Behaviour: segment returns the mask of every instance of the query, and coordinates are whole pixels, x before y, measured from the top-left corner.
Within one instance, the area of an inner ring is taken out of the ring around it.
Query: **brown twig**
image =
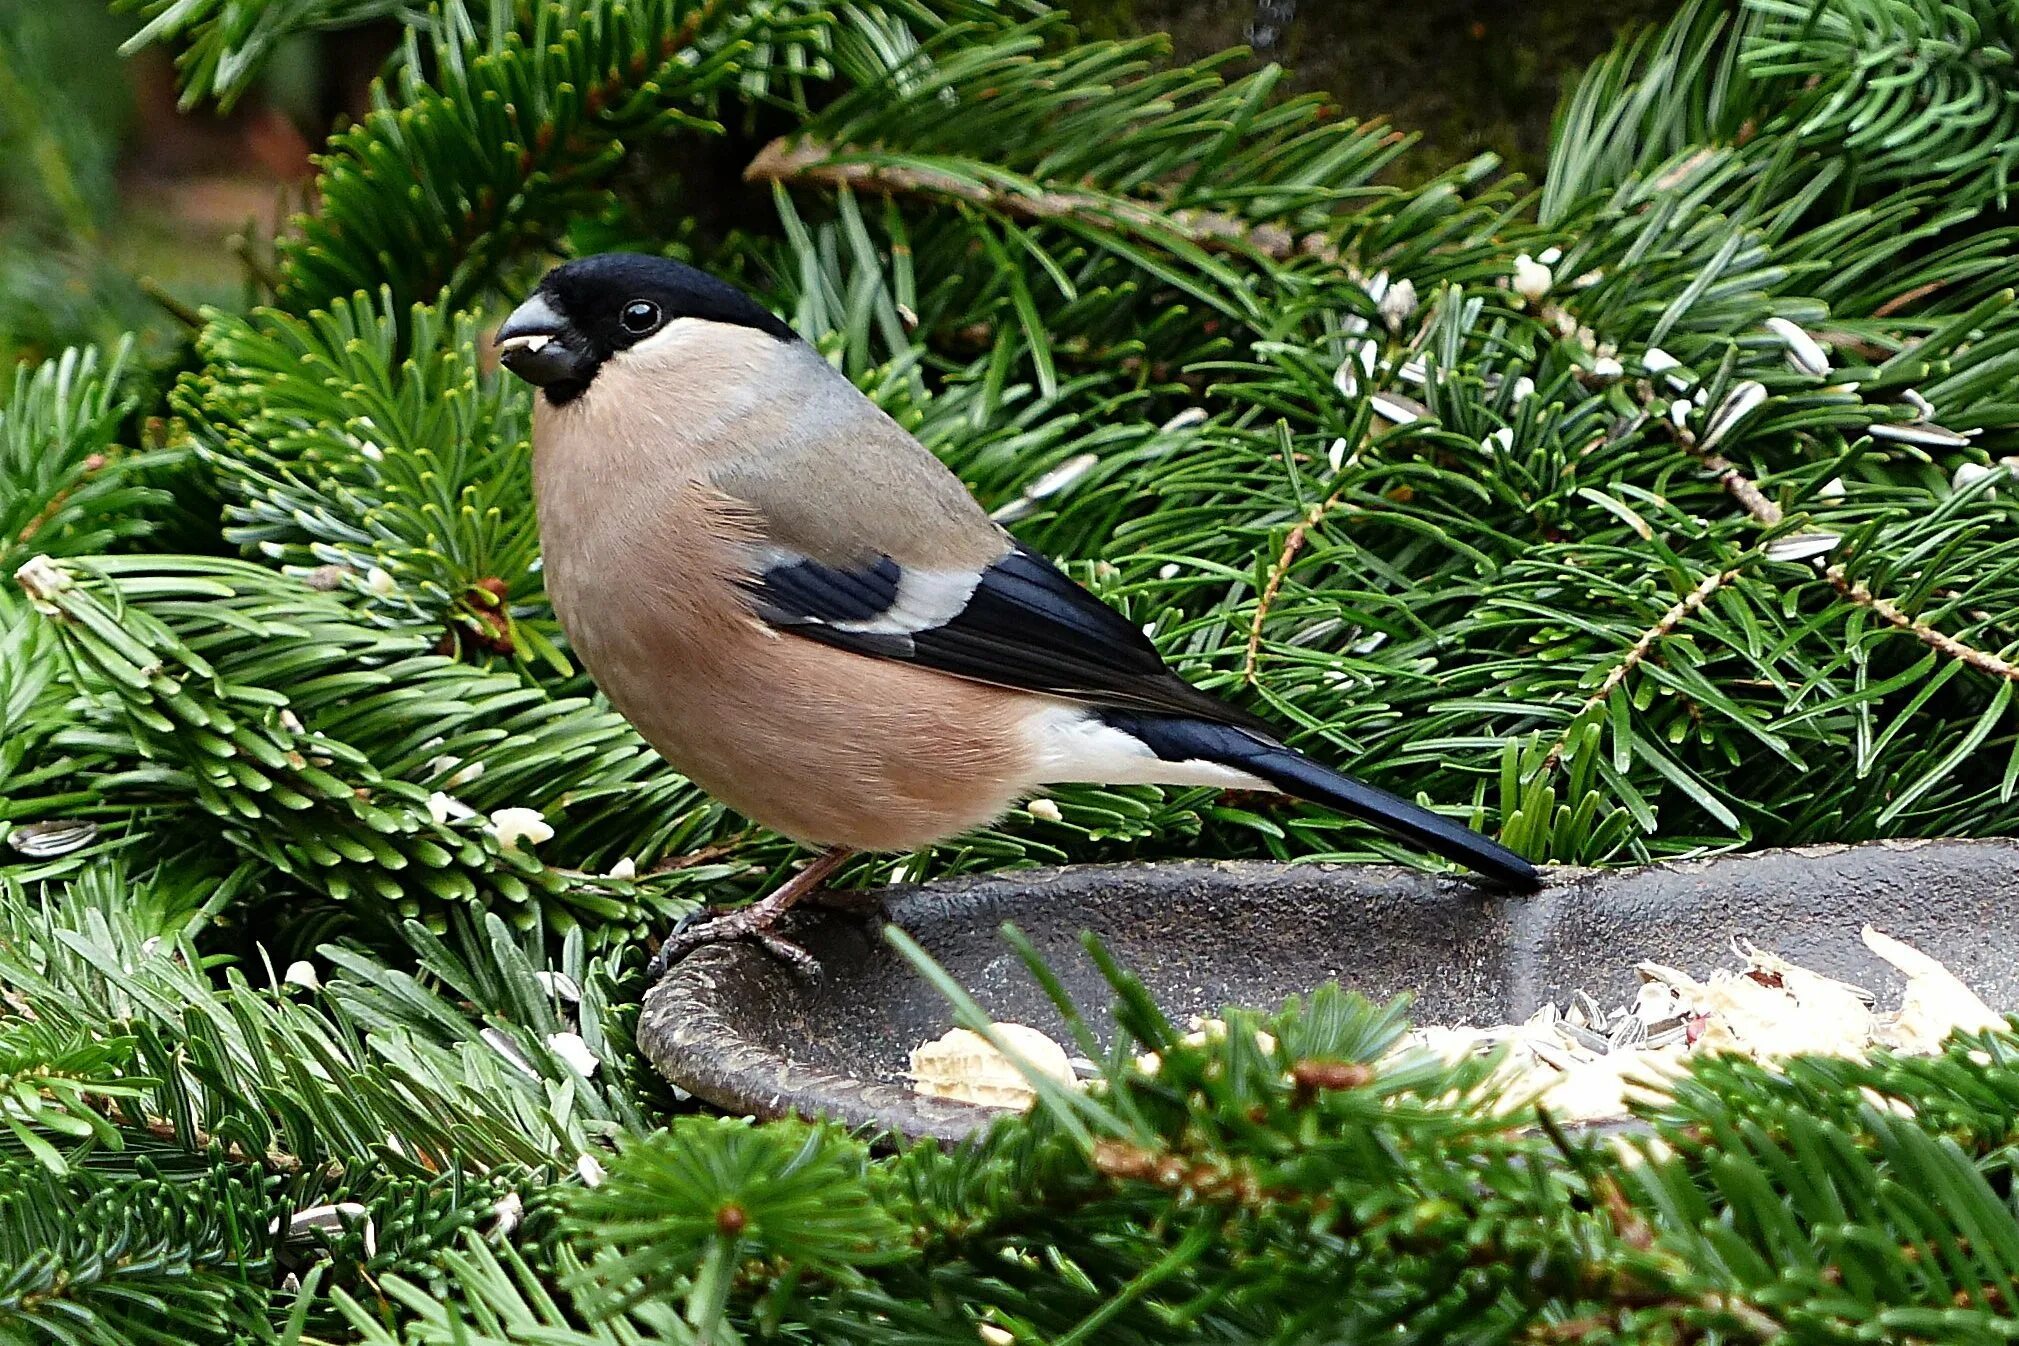
[[[1210,251],[1255,253],[1280,262],[1302,254],[1338,261],[1338,250],[1329,238],[1315,233],[1300,239],[1280,224],[1251,222],[1224,212],[1183,209],[1168,211],[1148,202],[1095,192],[1052,189],[1021,193],[927,168],[873,163],[849,157],[864,152],[808,138],[795,141],[782,137],[767,144],[744,169],[744,180],[755,183],[811,183],[862,190],[888,196],[905,195],[965,201],[1026,221],[1087,216],[1155,233],[1176,234],[1189,243]]]
[[[1308,509],[1305,519],[1291,529],[1267,577],[1254,614],[1247,640],[1243,668],[1243,682],[1252,686],[1256,680],[1263,626],[1286,578],[1291,565],[1303,546],[1309,529],[1321,522],[1328,513],[1340,503],[1342,496],[1335,494],[1322,503]]]
[[[1093,1167],[1104,1176],[1119,1181],[1141,1181],[1209,1203],[1221,1203],[1257,1208],[1271,1197],[1245,1163],[1191,1158],[1166,1150],[1148,1149],[1123,1140],[1103,1139],[1096,1142],[1092,1156]]]
[[[1884,318],[1929,295],[1943,288],[1948,282],[1944,280],[1936,280],[1912,288],[1877,306],[1872,313],[1872,318]]]
[[[1731,495],[1740,502],[1755,519],[1766,526],[1778,525],[1783,517],[1780,507],[1766,497],[1756,484],[1728,460],[1713,452],[1701,452],[1696,456],[1712,471],[1718,474],[1720,482]]]
[[[226,247],[239,261],[249,279],[269,296],[280,294],[286,283],[274,260],[261,255],[254,240],[255,224],[249,220],[245,231],[228,236]]]
[[[1830,566],[1824,573],[1834,590],[1846,600],[1872,610],[1893,626],[1908,632],[1937,651],[1984,672],[2013,681],[2019,681],[2019,668],[2000,656],[1973,647],[1904,612],[1889,600],[1872,593],[1862,582],[1851,582],[1841,566]],[[1727,491],[1742,503],[1756,520],[1769,527],[1782,521],[1782,511],[1747,477],[1729,461],[1714,453],[1699,453],[1700,460],[1719,476]],[[1973,614],[1987,621],[1989,614]]]
[[[115,1126],[134,1128],[157,1140],[173,1143],[197,1154],[219,1148],[228,1162],[256,1165],[271,1173],[291,1176],[302,1172],[305,1166],[300,1158],[283,1152],[270,1150],[258,1155],[251,1154],[235,1142],[222,1142],[199,1127],[185,1131],[166,1119],[128,1113],[116,1100],[88,1094],[85,1100]]]
[[[1619,664],[1611,670],[1598,688],[1571,718],[1569,724],[1544,759],[1542,770],[1545,775],[1556,770],[1567,747],[1572,728],[1591,710],[1604,702],[1635,668],[1645,661],[1656,645],[1701,608],[1720,587],[1738,575],[1738,569],[1709,573],[1687,594],[1670,608],[1642,634]]]
[[[1823,327],[1811,334],[1837,351],[1850,353],[1874,364],[1882,363],[1893,355],[1894,351],[1859,334],[1838,328]]]
[[[137,280],[138,286],[147,297],[191,331],[201,330],[205,324],[201,313],[172,293],[152,277],[144,275]]]
[[[691,852],[663,858],[653,863],[645,872],[649,875],[658,875],[701,866],[731,855],[750,840],[750,832],[742,832],[724,841],[712,844]]]
[[[1867,608],[1894,626],[1911,634],[1932,648],[1973,668],[2012,681],[2019,681],[2019,667],[1999,656],[1966,644],[1907,614],[1889,600],[1874,594],[1860,581],[1850,581],[1841,566],[1831,566],[1824,574],[1837,593],[1846,600]]]

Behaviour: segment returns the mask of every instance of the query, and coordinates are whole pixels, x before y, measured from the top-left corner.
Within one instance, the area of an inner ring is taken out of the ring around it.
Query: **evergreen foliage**
[[[2008,1341],[2019,1329],[2015,1041],[1958,1040],[1941,1059],[1702,1064],[1625,1139],[1575,1135],[1490,1096],[1485,1064],[1387,1058],[1403,1014],[1327,990],[1188,1046],[1120,970],[1102,1088],[1047,1100],[967,1149],[880,1155],[831,1128],[686,1116],[629,1045],[647,937],[695,903],[759,891],[790,858],[660,764],[576,670],[543,596],[529,486],[526,391],[487,366],[482,333],[554,255],[624,246],[667,250],[747,283],[951,464],[1000,516],[1144,625],[1186,675],[1291,725],[1300,746],[1476,821],[1538,861],[1623,863],[1798,841],[2009,832],[2019,823],[2015,386],[2012,16],[1987,0],[1700,0],[1598,63],[1564,101],[1547,179],[1533,190],[1482,159],[1408,186],[1388,175],[1407,138],[1210,62],[1172,68],[1155,41],[1088,42],[1035,0],[447,0],[435,9],[375,0],[143,0],[141,42],[175,43],[189,105],[230,102],[289,34],[394,15],[408,29],[364,119],[330,139],[315,196],[244,311],[214,311],[171,362],[108,345],[22,367],[1,411],[0,723],[0,1342],[888,1343]],[[1357,823],[1198,791],[1084,787],[931,854],[858,863],[856,882],[1038,861],[1180,855],[1410,860]],[[553,835],[518,838],[495,815],[532,809]]]

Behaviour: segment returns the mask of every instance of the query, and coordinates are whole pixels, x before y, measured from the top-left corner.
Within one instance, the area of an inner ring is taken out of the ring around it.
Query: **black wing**
[[[908,593],[905,570],[887,556],[863,566],[837,567],[787,553],[751,580],[757,614],[774,626],[860,654],[911,662],[956,676],[1103,706],[1193,716],[1273,734],[1268,725],[1187,684],[1168,669],[1147,636],[1040,555],[1019,544],[978,576],[934,575],[927,598]]]

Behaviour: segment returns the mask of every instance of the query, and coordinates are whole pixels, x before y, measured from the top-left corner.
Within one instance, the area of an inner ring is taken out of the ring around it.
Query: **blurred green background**
[[[0,256],[0,360],[38,357],[65,345],[139,331],[149,346],[166,345],[184,313],[204,303],[242,304],[265,237],[306,201],[312,149],[335,122],[364,108],[369,82],[400,32],[394,21],[291,40],[258,85],[228,113],[178,114],[170,54],[155,47],[127,59],[117,49],[140,21],[90,0],[0,0]],[[1669,0],[1557,0],[1531,5],[1469,0],[1071,0],[1068,5],[1091,36],[1168,32],[1180,57],[1190,59],[1244,42],[1255,49],[1247,68],[1276,60],[1289,68],[1291,88],[1328,91],[1350,116],[1383,117],[1424,139],[1393,171],[1405,179],[1487,150],[1534,177],[1562,83],[1610,44],[1620,27],[1668,12]]]

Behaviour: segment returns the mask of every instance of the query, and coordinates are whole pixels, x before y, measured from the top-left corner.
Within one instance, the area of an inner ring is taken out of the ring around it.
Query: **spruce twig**
[[[1707,602],[1724,585],[1743,573],[1738,568],[1709,573],[1643,633],[1569,719],[1571,727],[1581,723],[1583,716],[1605,703],[1611,695],[1654,650],[1661,641],[1672,634]],[[1547,776],[1555,771],[1568,747],[1571,730],[1569,726],[1546,753],[1541,772]]]
[[[1924,620],[1915,618],[1884,597],[1873,594],[1863,581],[1850,580],[1841,565],[1831,565],[1824,573],[1832,588],[1846,600],[1871,610],[1893,626],[1909,633],[1926,645],[1950,658],[1990,675],[2010,681],[2019,681],[2019,667],[1998,655],[1975,647],[1944,633]]]
[[[1071,218],[1106,227],[1121,226],[1153,236],[1175,236],[1208,251],[1247,253],[1280,262],[1304,255],[1335,263],[1340,257],[1337,247],[1320,232],[1299,237],[1280,224],[1250,221],[1226,212],[1188,208],[1166,209],[1140,199],[1063,189],[1009,190],[918,165],[874,162],[875,153],[805,137],[782,137],[767,143],[743,170],[747,183],[812,184],[978,205],[1028,223]]]

